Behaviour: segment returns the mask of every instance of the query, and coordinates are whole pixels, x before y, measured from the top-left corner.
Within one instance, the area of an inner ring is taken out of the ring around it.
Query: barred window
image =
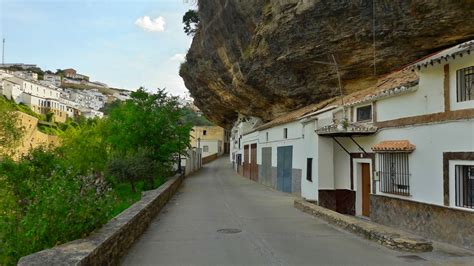
[[[209,152],[209,146],[205,145],[204,147],[203,145],[203,152]]]
[[[455,205],[459,207],[474,208],[474,165],[455,165]]]
[[[379,153],[378,156],[378,173],[380,180],[380,191],[386,193],[408,196],[410,192],[409,189],[409,177],[410,179],[408,153]]]
[[[469,67],[457,70],[456,74],[457,90],[457,102],[462,102],[467,101],[474,100],[474,66]]]

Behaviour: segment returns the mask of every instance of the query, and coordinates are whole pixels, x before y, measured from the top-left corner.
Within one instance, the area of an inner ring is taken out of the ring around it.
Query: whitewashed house
[[[416,62],[403,69],[380,78],[376,85],[339,99],[304,108],[278,118],[243,135],[241,149],[234,152],[243,154],[244,175],[280,190],[297,194],[322,206],[342,213],[366,217],[376,222],[414,232],[432,239],[443,241],[470,248],[474,247],[474,142],[474,40],[431,55]]]
[[[47,82],[44,84],[50,84],[58,87],[61,86],[61,77],[60,75],[50,74],[44,74],[43,81],[43,82]]]

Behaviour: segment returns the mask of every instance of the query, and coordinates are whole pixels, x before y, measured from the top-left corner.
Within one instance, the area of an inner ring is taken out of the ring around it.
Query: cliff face
[[[474,38],[474,0],[449,1],[433,0],[394,1],[390,0],[375,0],[375,9],[372,1],[352,0],[199,0],[200,25],[180,72],[197,106],[212,120],[222,126],[227,126],[236,118],[238,113],[260,117],[264,120],[270,120],[287,111],[337,95],[337,77],[333,67],[319,62],[332,62],[332,53],[339,65],[345,93],[360,90],[374,81],[376,75],[382,75],[435,51]],[[374,68],[374,51],[375,55],[375,73]]]

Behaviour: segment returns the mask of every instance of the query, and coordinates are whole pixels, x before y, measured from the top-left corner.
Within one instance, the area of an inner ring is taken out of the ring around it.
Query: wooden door
[[[249,145],[245,145],[244,148],[244,160],[243,164],[244,176],[246,177],[250,177],[250,173],[249,150]]]
[[[292,191],[292,146],[287,146],[283,147],[278,147],[277,150],[277,189],[284,192],[291,193]]]
[[[257,158],[257,144],[252,144],[250,148],[251,153],[250,164],[250,177],[252,180],[257,181],[258,177],[258,173]]]
[[[370,164],[368,163],[362,163],[361,166],[362,187],[362,215],[368,217],[370,216]]]

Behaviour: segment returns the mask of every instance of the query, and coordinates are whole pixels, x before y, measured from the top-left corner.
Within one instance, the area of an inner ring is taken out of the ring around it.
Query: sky
[[[182,96],[186,95],[187,91],[179,74],[179,65],[183,61],[192,39],[183,32],[182,17],[186,11],[196,7],[188,0],[19,0],[0,0],[0,37],[5,39],[5,63],[21,63],[36,64],[44,70],[75,68],[78,73],[90,76],[91,81],[104,82],[113,87],[135,90],[142,86],[153,92],[157,88],[164,88],[172,94]]]

